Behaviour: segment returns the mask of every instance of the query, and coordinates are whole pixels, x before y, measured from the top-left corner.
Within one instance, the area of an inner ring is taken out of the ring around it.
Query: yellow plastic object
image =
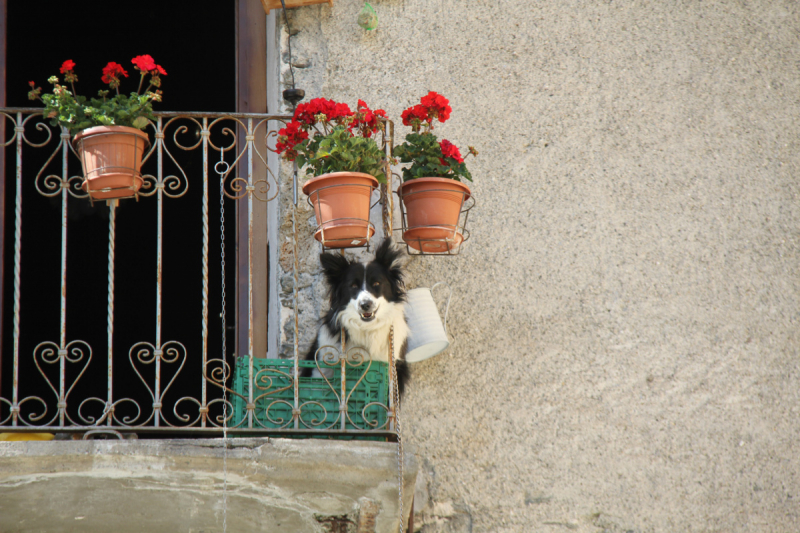
[[[0,441],[49,441],[54,439],[54,434],[50,433],[0,433]]]

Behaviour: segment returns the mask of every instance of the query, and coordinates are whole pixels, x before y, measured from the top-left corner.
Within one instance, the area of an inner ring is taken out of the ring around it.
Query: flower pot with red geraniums
[[[279,131],[276,151],[289,161],[296,161],[299,167],[305,167],[310,178],[302,188],[314,210],[318,227],[313,236],[327,248],[346,248],[365,246],[374,233],[374,226],[369,222],[370,200],[372,192],[381,183],[385,183],[385,154],[375,140],[376,133],[383,130],[386,113],[382,110],[372,110],[360,99],[355,113],[345,104],[318,98],[297,106],[292,121]]]
[[[84,176],[82,188],[93,199],[109,200],[122,198],[137,197],[143,181],[140,169],[145,148],[150,144],[147,134],[142,131],[153,119],[152,101],[161,101],[161,77],[167,72],[147,54],[132,59],[133,67],[140,72],[139,89],[128,96],[119,92],[121,77],[128,77],[128,72],[119,63],[109,62],[103,69],[101,80],[117,93],[109,98],[109,90],[98,91],[99,98],[88,99],[75,93],[74,83],[78,81],[73,60],[67,60],[62,65],[59,73],[64,74],[65,85],[61,85],[57,75],[47,79],[53,86],[52,93],[42,94],[42,89],[30,81],[31,90],[28,94],[29,99],[42,101],[45,105],[44,116],[50,119],[53,126],[62,125],[73,136],[73,143],[81,160]],[[142,93],[142,88],[149,75],[148,85]]]
[[[403,239],[408,246],[423,253],[454,253],[465,239],[461,217],[465,204],[471,197],[471,190],[460,178],[472,181],[472,177],[466,166],[458,148],[447,140],[438,141],[432,132],[434,119],[444,123],[450,116],[451,108],[447,99],[434,92],[429,92],[418,104],[407,109],[402,114],[403,124],[412,128],[412,133],[408,134],[404,143],[393,151],[401,163],[411,163],[402,169],[403,183],[398,189],[403,215]],[[470,146],[468,155],[477,155],[477,151]]]

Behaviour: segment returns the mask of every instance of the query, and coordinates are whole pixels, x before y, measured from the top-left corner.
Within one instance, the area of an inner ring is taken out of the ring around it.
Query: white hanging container
[[[446,283],[440,282],[429,288],[416,288],[407,292],[407,302],[405,312],[410,331],[406,361],[410,363],[419,362],[439,354],[448,348],[450,343],[446,333],[446,323],[452,290]],[[432,292],[439,284],[447,287],[449,291],[445,316],[445,321],[443,326],[436,303],[433,298]]]

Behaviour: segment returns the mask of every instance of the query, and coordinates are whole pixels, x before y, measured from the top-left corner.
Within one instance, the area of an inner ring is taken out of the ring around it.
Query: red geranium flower
[[[421,98],[421,104],[428,109],[429,115],[431,118],[436,117],[441,122],[445,122],[450,116],[452,110],[447,99],[435,92],[431,91],[425,96]]]
[[[111,84],[115,81],[118,86],[120,76],[128,77],[128,73],[121,65],[115,62],[109,62],[103,69],[103,75],[101,79],[104,82],[102,83]]]
[[[65,60],[67,61],[64,61],[60,69],[60,73],[64,74],[65,73],[72,71],[76,65],[74,61],[70,60]]]
[[[163,75],[167,75],[167,73],[164,68],[160,65],[156,65],[156,70],[158,74]]]
[[[447,158],[451,158],[455,159],[459,163],[463,163],[463,159],[458,148],[446,139],[443,139],[440,143],[441,148],[443,156]],[[442,164],[447,164],[447,163],[441,160]]]
[[[362,100],[358,100],[356,116],[350,127],[350,131],[357,130],[361,133],[362,137],[369,138],[378,131],[379,127],[378,117],[386,118],[387,116],[385,111],[381,109],[375,110],[370,110],[366,103]]]
[[[295,147],[309,137],[308,133],[302,129],[302,125],[296,121],[292,121],[284,128],[278,131],[278,141],[276,144],[276,152],[279,154],[286,152],[286,156],[289,161],[294,161],[297,155]]]
[[[413,126],[413,120],[416,119],[422,122],[429,121],[429,117],[428,110],[425,106],[418,104],[402,112],[401,117],[404,125],[409,126]]]
[[[134,57],[131,61],[137,69],[143,72],[150,72],[148,71],[156,70],[157,66],[153,58],[149,55],[143,55]]]
[[[310,127],[317,122],[316,116],[321,114],[325,115],[327,121],[333,121],[354,115],[347,104],[339,103],[322,98],[311,99],[308,103],[298,105],[295,111],[293,119],[300,123]]]

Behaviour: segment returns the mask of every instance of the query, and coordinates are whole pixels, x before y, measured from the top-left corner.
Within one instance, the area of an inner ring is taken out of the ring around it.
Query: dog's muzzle
[[[374,320],[377,311],[377,307],[373,301],[361,301],[358,306],[360,316],[363,321],[368,322]]]

